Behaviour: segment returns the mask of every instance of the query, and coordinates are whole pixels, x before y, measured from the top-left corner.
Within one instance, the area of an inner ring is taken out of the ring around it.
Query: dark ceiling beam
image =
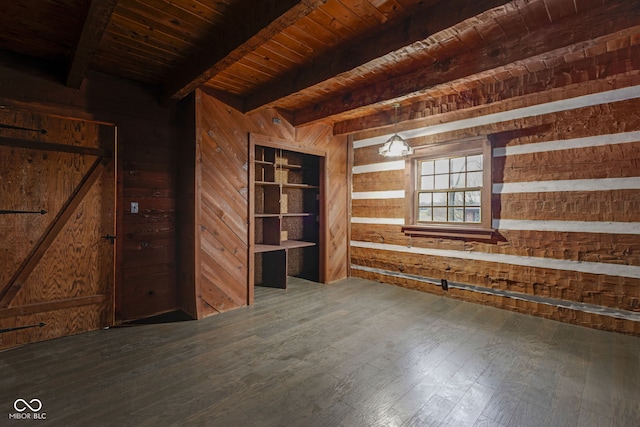
[[[186,66],[180,67],[181,71],[165,84],[165,93],[162,101],[175,100],[180,100],[210,79],[270,39],[275,35],[324,4],[328,0],[262,0],[258,2],[251,2],[250,8],[246,9],[239,20],[217,30],[208,47],[191,59]]]
[[[387,26],[381,25],[381,33],[373,34],[354,45],[345,47],[337,52],[333,51],[315,61],[310,66],[281,78],[277,84],[270,84],[247,97],[245,103],[247,112],[270,106],[281,99],[355,69],[383,56],[401,50],[410,50],[412,44],[423,41],[436,33],[468,19],[510,2],[512,0],[478,0],[471,2],[467,0],[450,0],[442,4],[432,6]]]
[[[66,85],[73,88],[79,88],[88,69],[93,56],[97,49],[109,22],[117,1],[118,0],[92,0],[80,36],[74,48],[69,64],[66,80]]]
[[[634,27],[638,25],[637,17],[640,12],[640,3],[617,0],[587,12],[565,18],[531,31],[517,38],[491,43],[480,48],[416,70],[389,80],[367,86],[358,90],[339,94],[319,103],[295,112],[294,126],[298,126],[320,121],[348,112],[354,112],[376,105],[383,105],[393,100],[400,100],[423,94],[436,85],[454,81],[492,70],[499,71],[512,64],[534,58],[540,62],[563,54],[557,50],[566,49],[568,54],[572,50],[585,49],[598,43],[598,38]]]

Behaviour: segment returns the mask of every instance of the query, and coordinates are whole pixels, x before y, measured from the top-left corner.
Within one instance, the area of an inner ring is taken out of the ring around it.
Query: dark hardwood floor
[[[640,339],[574,326],[353,278],[328,286],[291,278],[288,290],[256,288],[256,305],[202,320],[128,326],[42,342],[0,353],[0,425],[97,426],[436,426],[640,426]],[[16,399],[29,400],[39,398],[46,421],[10,420]]]

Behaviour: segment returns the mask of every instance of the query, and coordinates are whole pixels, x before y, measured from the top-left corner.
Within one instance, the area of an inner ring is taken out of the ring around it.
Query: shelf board
[[[281,242],[281,246],[285,247],[288,249],[299,248],[316,246],[316,243],[312,242],[299,241],[295,240],[286,240]]]
[[[272,162],[260,160],[255,160],[255,164],[257,165],[272,166],[275,164]]]
[[[274,186],[280,186],[280,183],[269,181],[254,181],[254,185]]]
[[[255,244],[254,247],[254,253],[260,253],[277,251],[286,249],[286,247],[278,245]]]
[[[254,216],[257,218],[269,218],[276,217],[274,218],[280,217],[281,214],[275,213],[256,213]]]
[[[277,162],[273,165],[277,168],[283,169],[298,170],[304,169],[303,168],[303,166],[294,164],[290,164],[280,163]]]
[[[313,213],[307,212],[302,212],[300,213],[281,213],[282,217],[303,217],[315,215]]]
[[[305,184],[283,183],[284,184],[282,184],[284,188],[291,188],[310,189],[317,189],[320,187],[318,186],[311,185]]]

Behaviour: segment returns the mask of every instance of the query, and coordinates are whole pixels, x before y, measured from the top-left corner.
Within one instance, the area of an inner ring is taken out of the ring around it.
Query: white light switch
[[[139,210],[138,206],[138,202],[131,202],[131,206],[130,210],[132,214],[137,214]]]

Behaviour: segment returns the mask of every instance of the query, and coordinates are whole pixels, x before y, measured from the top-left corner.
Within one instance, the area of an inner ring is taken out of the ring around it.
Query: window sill
[[[425,226],[423,225],[404,225],[402,228],[403,233],[409,236],[440,237],[445,237],[462,239],[483,240],[493,240],[496,236],[496,230],[478,227],[461,227],[442,225]]]

